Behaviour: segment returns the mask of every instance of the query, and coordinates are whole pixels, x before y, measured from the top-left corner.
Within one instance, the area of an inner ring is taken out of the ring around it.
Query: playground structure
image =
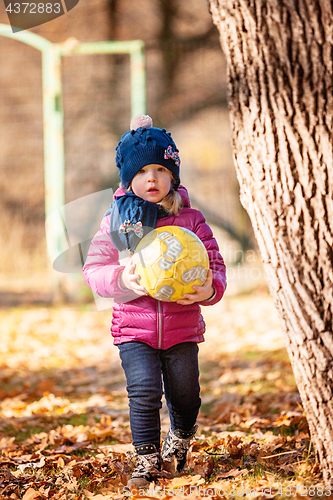
[[[131,86],[131,115],[142,114],[146,113],[146,96],[144,44],[141,40],[118,42],[111,41],[87,43],[81,43],[71,40],[62,44],[55,44],[36,34],[26,31],[13,33],[10,25],[0,24],[0,36],[4,36],[29,45],[41,51],[42,57],[43,112],[44,169],[45,187],[45,216],[46,220],[54,211],[65,205],[65,183],[64,116],[62,92],[62,57],[84,54],[128,54],[130,58]],[[51,239],[48,243],[50,249],[53,254],[60,254],[63,236],[54,231]]]

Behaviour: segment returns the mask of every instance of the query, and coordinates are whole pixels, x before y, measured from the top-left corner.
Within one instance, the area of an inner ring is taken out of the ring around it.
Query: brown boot
[[[170,428],[167,435],[162,447],[161,455],[163,462],[168,463],[172,461],[173,457],[175,457],[177,461],[177,471],[181,472],[186,464],[187,452],[190,446],[190,442],[196,431],[198,427],[194,426],[191,431],[187,431],[177,430],[174,431]]]
[[[136,459],[137,465],[134,471],[133,471],[131,479],[128,481],[127,486],[135,488],[148,488],[150,483],[157,477],[160,471],[161,467],[161,460],[160,453],[156,449],[155,445],[148,444],[136,447]]]

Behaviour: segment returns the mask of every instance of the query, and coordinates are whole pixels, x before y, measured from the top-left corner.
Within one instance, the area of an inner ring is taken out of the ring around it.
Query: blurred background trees
[[[226,74],[225,61],[220,49],[218,32],[214,25],[206,3],[201,0],[141,0],[135,3],[128,0],[80,0],[77,7],[64,16],[31,30],[54,43],[65,43],[107,40],[127,40],[142,39],[145,43],[147,79],[147,112],[153,117],[154,125],[164,127],[171,131],[181,154],[181,181],[188,189],[194,206],[203,210],[209,222],[223,229],[223,235],[230,235],[236,244],[229,260],[237,262],[244,256],[243,251],[253,245],[252,234],[248,218],[239,202],[239,189],[232,160],[226,90]],[[41,56],[36,50],[17,41],[0,37],[1,92],[0,99],[1,128],[0,143],[0,275],[5,276],[8,270],[21,276],[45,270],[47,263],[44,223],[43,132],[42,115]],[[124,55],[63,56],[63,90],[65,122],[66,186],[66,203],[107,187],[116,188],[119,180],[114,161],[114,149],[121,135],[130,128],[130,94],[129,57]],[[0,4],[0,22],[9,24],[3,4]]]

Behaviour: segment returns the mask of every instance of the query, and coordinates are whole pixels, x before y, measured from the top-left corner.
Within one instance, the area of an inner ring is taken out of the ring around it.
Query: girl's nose
[[[150,171],[148,177],[148,181],[156,181],[156,177],[157,177],[155,172],[154,171]]]

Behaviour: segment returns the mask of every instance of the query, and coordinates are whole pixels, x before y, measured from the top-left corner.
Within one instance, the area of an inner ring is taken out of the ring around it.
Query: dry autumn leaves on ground
[[[215,307],[204,309],[207,326],[206,342],[200,346],[202,401],[198,433],[193,443],[185,472],[177,476],[167,472],[147,490],[130,491],[126,486],[128,476],[136,464],[131,455],[132,451],[125,383],[116,349],[109,334],[110,311],[97,312],[93,305],[86,307],[32,307],[0,309],[1,338],[0,351],[0,450],[0,499],[99,500],[129,498],[333,498],[323,485],[311,444],[307,426],[274,307],[268,294],[264,291],[253,294],[226,298]],[[165,404],[162,411],[162,435],[166,434],[169,425]]]

